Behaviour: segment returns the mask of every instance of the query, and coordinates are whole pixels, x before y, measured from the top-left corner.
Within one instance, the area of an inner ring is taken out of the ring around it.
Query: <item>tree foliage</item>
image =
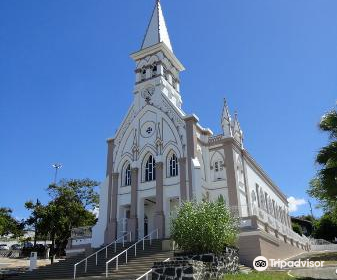
[[[12,216],[12,210],[8,208],[1,207],[0,210],[0,236],[8,235],[12,235],[15,237],[19,237],[23,235],[24,224],[13,217]]]
[[[39,235],[47,237],[52,240],[52,247],[51,252],[55,251],[54,247],[58,248],[60,254],[66,246],[71,234],[71,229],[76,227],[87,226],[93,226],[97,220],[92,211],[98,204],[99,197],[95,191],[95,187],[99,186],[99,182],[87,179],[81,180],[61,180],[59,184],[53,184],[48,187],[48,192],[52,199],[47,205],[37,204],[32,203],[31,201],[26,203],[26,208],[32,211],[31,217],[27,220],[36,223],[36,229]]]
[[[293,221],[292,226],[292,228],[294,232],[298,233],[299,235],[303,235],[303,232],[301,227],[298,223],[294,223]]]
[[[171,229],[172,227],[171,234],[173,239],[182,250],[193,253],[219,253],[223,252],[226,246],[235,246],[237,240],[238,228],[238,220],[234,217],[226,206],[223,200],[220,199],[215,202],[209,202],[205,201],[201,202],[184,202],[178,210],[177,217],[172,222]]]
[[[321,119],[319,126],[320,130],[329,133],[329,142],[326,146],[321,148],[318,153],[316,157],[316,162],[320,168],[317,173],[316,177],[310,182],[310,187],[307,193],[320,201],[320,205],[323,207],[326,212],[330,212],[331,217],[337,220],[337,150],[337,110],[332,110],[324,115]]]
[[[324,239],[328,241],[334,241],[337,236],[337,223],[335,217],[330,213],[326,213],[318,220],[315,223],[314,237],[318,239]]]

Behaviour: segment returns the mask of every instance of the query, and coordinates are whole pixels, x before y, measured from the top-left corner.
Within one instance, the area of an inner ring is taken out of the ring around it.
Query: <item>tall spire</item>
[[[165,21],[162,10],[160,2],[160,0],[156,0],[156,2],[154,10],[149,24],[142,44],[141,49],[146,49],[144,48],[150,47],[159,43],[162,42],[173,52],[173,51],[170,40]]]
[[[232,124],[232,127],[234,139],[236,139],[243,147],[243,132],[242,132],[238,118],[238,114],[236,111],[235,114],[234,120]]]
[[[224,97],[223,113],[222,111],[221,123],[223,130],[225,138],[226,137],[231,137],[232,135],[231,121],[231,117],[230,115],[228,106],[225,98]]]

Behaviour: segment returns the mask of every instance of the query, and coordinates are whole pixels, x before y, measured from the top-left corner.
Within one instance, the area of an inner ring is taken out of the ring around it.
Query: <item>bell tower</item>
[[[140,50],[130,55],[136,64],[136,79],[134,92],[139,102],[153,102],[153,100],[159,100],[159,96],[163,94],[171,101],[173,105],[180,109],[182,105],[182,101],[180,93],[180,80],[179,75],[181,71],[185,70],[183,66],[176,57],[173,51],[163,14],[160,1],[157,0],[148,26]]]

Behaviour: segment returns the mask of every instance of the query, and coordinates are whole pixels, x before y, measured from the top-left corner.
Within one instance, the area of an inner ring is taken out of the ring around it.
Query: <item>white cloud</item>
[[[298,207],[307,203],[308,202],[304,199],[303,198],[297,199],[294,197],[292,196],[287,199],[289,203],[289,212],[296,212],[298,209]]]

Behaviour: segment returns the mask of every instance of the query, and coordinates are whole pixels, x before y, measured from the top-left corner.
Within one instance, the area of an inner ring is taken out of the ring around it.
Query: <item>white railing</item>
[[[86,274],[87,270],[88,259],[94,256],[95,256],[96,260],[96,267],[98,264],[98,253],[103,252],[101,251],[105,250],[105,256],[107,260],[108,254],[108,248],[113,245],[114,245],[114,252],[116,252],[117,248],[117,244],[120,240],[121,241],[123,248],[125,244],[125,239],[127,240],[128,235],[129,237],[130,242],[131,242],[132,236],[131,232],[129,232],[121,236],[111,243],[92,254],[82,260],[78,262],[74,265],[74,274],[73,278],[75,279],[76,278],[77,270],[77,266],[82,263],[85,262],[85,272]]]
[[[313,245],[327,245],[334,244],[326,240],[322,239],[317,239],[311,238],[310,240],[310,244]]]
[[[141,276],[136,279],[137,280],[139,280],[143,278],[143,277],[147,277],[144,279],[148,280],[149,278],[148,277],[149,275],[152,271],[152,269],[151,269],[145,273]],[[163,261],[166,262],[170,260],[170,258],[167,259]]]
[[[337,244],[332,243],[323,239],[310,239],[311,249],[311,251],[337,251]]]
[[[137,253],[137,244],[141,242],[142,242],[142,246],[143,252],[145,249],[145,240],[148,239],[150,240],[150,246],[152,243],[152,235],[156,233],[156,236],[158,240],[159,234],[158,228],[149,234],[144,237],[136,242],[132,245],[114,257],[108,261],[106,263],[106,279],[108,276],[108,269],[109,263],[110,263],[115,260],[116,260],[116,270],[118,270],[119,258],[121,255],[125,254],[125,263],[129,262],[128,261],[128,251],[132,248],[134,247],[134,254],[136,257]]]

